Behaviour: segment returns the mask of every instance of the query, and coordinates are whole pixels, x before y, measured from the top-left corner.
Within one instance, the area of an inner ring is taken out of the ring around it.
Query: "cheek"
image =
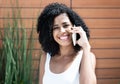
[[[53,32],[53,36],[54,40],[55,40],[57,36],[57,32]]]
[[[54,31],[53,34],[53,38],[58,44],[59,40],[59,33],[61,32],[57,31]]]

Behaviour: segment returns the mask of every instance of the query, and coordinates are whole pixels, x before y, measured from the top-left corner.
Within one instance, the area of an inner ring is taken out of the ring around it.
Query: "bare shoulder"
[[[46,53],[42,53],[42,55],[40,57],[40,66],[43,67],[45,63],[46,59]]]
[[[40,59],[44,59],[45,61],[46,57],[46,53],[43,52],[40,57]]]
[[[42,80],[43,78],[45,65],[46,57],[46,53],[42,53],[42,55],[40,57],[40,62],[39,71],[40,69],[39,73],[40,71],[39,76],[39,84],[42,84]]]
[[[90,55],[93,68],[94,70],[96,66],[96,58],[95,54],[91,52]]]

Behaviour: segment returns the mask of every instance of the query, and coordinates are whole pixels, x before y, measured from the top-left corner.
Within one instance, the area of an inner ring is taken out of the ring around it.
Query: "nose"
[[[60,31],[63,32],[67,31],[66,30],[65,28],[61,27]]]

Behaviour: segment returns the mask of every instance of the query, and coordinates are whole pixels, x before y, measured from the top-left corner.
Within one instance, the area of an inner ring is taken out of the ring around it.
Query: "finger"
[[[77,27],[73,27],[71,28],[71,32],[78,33],[84,32],[83,31],[83,29],[79,26]]]
[[[86,33],[85,32],[81,26],[79,26],[75,27],[77,26],[73,27],[75,26],[71,27],[70,32],[73,33],[77,33],[81,35],[82,33]]]
[[[71,30],[82,30],[84,29],[80,26],[76,26],[78,27],[71,27]]]
[[[83,30],[82,26],[78,26],[81,27],[79,28]]]

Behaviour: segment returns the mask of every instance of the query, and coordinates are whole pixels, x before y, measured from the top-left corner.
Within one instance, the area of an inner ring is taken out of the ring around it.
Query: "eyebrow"
[[[61,24],[65,25],[63,24],[68,24],[68,22],[64,22]],[[56,25],[52,25],[54,26],[58,26],[58,24],[54,24]]]
[[[64,22],[61,24],[68,24],[68,22]]]
[[[59,26],[56,24],[54,25],[52,26]]]

